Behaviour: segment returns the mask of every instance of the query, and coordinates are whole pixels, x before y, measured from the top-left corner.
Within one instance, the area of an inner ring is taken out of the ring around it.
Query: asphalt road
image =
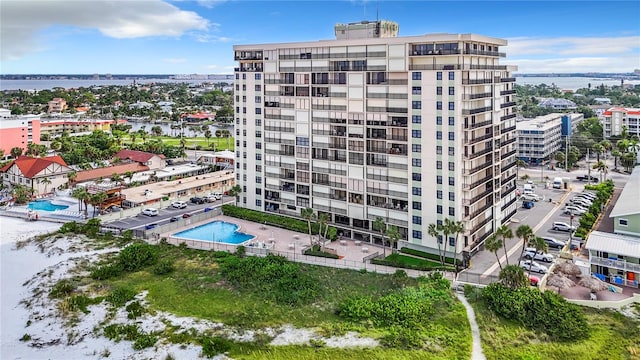
[[[183,200],[188,204],[186,208],[182,209],[176,209],[171,206],[171,201],[165,201],[162,208],[158,208],[159,212],[158,216],[147,216],[140,213],[136,216],[131,216],[107,223],[106,225],[123,229],[140,229],[144,230],[147,225],[152,224],[156,224],[160,225],[169,223],[171,218],[175,216],[183,216],[183,214],[189,214],[191,215],[203,212],[205,208],[218,207],[225,203],[233,203],[234,201],[233,197],[225,196],[221,199],[214,202],[201,204],[195,204],[188,202],[188,199]],[[140,207],[140,212],[145,208],[147,207]],[[155,206],[147,206],[151,208]]]
[[[561,213],[568,200],[583,190],[587,183],[576,180],[576,176],[588,174],[586,164],[582,162],[581,167],[570,172],[555,170],[536,168],[519,169],[519,176],[527,174],[536,185],[534,191],[542,199],[536,203],[532,209],[526,209],[519,207],[509,226],[515,234],[517,227],[523,224],[531,226],[537,236],[546,237],[552,237],[565,242],[569,241],[569,233],[552,230],[553,222],[560,221],[577,226],[580,216],[574,216],[573,222],[569,216]],[[494,253],[483,250],[471,258],[471,267],[463,271],[481,276],[497,276],[500,270]],[[509,264],[518,264],[522,246],[520,239],[515,238],[506,241]],[[545,188],[545,177],[549,177],[551,183],[555,177],[570,178],[569,190]],[[605,178],[613,180],[616,187],[623,187],[628,179],[628,175],[615,172],[608,172]],[[506,263],[506,257],[503,249],[498,252],[503,267]],[[610,169],[614,167],[613,160],[609,158],[607,162]],[[591,175],[600,178],[600,174],[591,169]],[[524,181],[518,180],[518,188],[522,190]],[[551,254],[557,255],[558,251],[554,249],[549,249]]]

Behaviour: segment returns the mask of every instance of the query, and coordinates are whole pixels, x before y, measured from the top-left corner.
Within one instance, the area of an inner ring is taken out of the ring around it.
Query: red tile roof
[[[114,157],[118,157],[122,160],[130,160],[138,162],[146,162],[150,160],[154,156],[159,156],[160,158],[164,158],[164,155],[159,155],[151,153],[134,150],[130,150],[124,149],[115,154]]]
[[[10,162],[0,169],[0,172],[5,172],[15,164],[26,178],[32,178],[36,176],[41,171],[49,166],[53,163],[57,163],[58,164],[66,167],[67,165],[63,159],[59,156],[53,156],[41,158],[35,158],[27,156],[21,156],[16,159]]]
[[[81,171],[77,173],[76,182],[81,182],[103,178],[109,178],[115,173],[116,173],[122,176],[127,172],[130,171],[133,173],[149,170],[148,166],[141,165],[137,163],[128,163],[124,164],[101,168]]]

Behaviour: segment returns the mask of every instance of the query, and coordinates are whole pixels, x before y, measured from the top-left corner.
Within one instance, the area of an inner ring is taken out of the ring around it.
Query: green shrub
[[[316,244],[312,246],[312,248],[305,251],[304,254],[310,256],[322,257],[326,258],[339,259],[339,256],[336,254],[329,253],[321,250],[321,247]]]
[[[173,261],[168,259],[164,259],[160,261],[153,267],[153,269],[152,270],[154,274],[159,275],[163,275],[168,274],[174,271],[175,267],[174,269]]]
[[[127,317],[130,319],[136,319],[146,312],[146,310],[143,306],[142,307],[138,301],[134,301],[128,305],[125,308],[128,314]]]
[[[550,291],[541,292],[537,289],[525,288],[511,289],[499,283],[492,283],[483,290],[483,296],[486,300],[489,308],[501,317],[515,321],[532,330],[544,332],[557,341],[575,341],[584,339],[589,336],[589,327],[585,316],[579,307],[568,302],[558,294]]]
[[[63,224],[58,231],[63,234],[72,233],[79,233],[80,228],[78,224],[74,221],[70,222],[68,222]]]
[[[204,355],[209,358],[211,358],[219,354],[225,353],[231,349],[232,342],[227,339],[219,337],[212,337],[204,336],[201,340],[203,356]]]
[[[428,259],[433,260],[437,262],[440,262],[440,258],[437,254],[433,254],[413,249],[405,247],[400,248],[400,252],[425,258]],[[458,262],[459,263],[460,261],[453,258],[446,257],[445,260],[445,264],[448,264],[455,265],[454,260]]]
[[[113,341],[117,342],[124,339],[124,340],[133,341],[139,336],[139,329],[137,325],[131,324],[113,324],[106,326],[103,330],[104,336]]]
[[[134,299],[136,294],[137,294],[135,290],[125,287],[117,287],[104,299],[111,304],[116,307],[120,307],[125,305],[129,301]]]
[[[100,266],[93,268],[90,274],[91,278],[97,280],[104,280],[112,278],[121,275],[123,271],[121,266],[118,262],[113,264],[111,264]]]
[[[73,292],[74,288],[74,287],[70,280],[66,279],[65,279],[58,281],[51,290],[49,294],[50,299],[51,298],[63,298],[69,295]]]
[[[158,337],[156,335],[150,334],[139,334],[135,339],[134,343],[133,344],[133,349],[136,350],[141,350],[152,346],[158,341]]]
[[[406,257],[410,259],[404,259],[402,255],[395,254],[383,259],[377,258],[371,259],[371,263],[374,264],[394,267],[424,271],[453,271],[454,269],[449,266],[443,266],[439,264],[434,264],[428,261],[422,261],[419,259]]]
[[[23,342],[24,342],[28,341],[32,339],[31,335],[30,335],[26,333],[25,333],[19,340]]]
[[[136,271],[144,267],[152,265],[157,261],[157,249],[155,246],[145,243],[134,243],[123,249],[119,254],[117,260],[124,271],[131,272]]]
[[[90,305],[96,304],[101,302],[102,298],[90,298],[84,295],[75,295],[66,298],[60,303],[60,307],[63,312],[72,312],[81,311],[85,314],[89,312],[87,308]]]
[[[394,326],[390,328],[390,329],[388,334],[382,337],[381,342],[382,345],[389,348],[404,349],[420,349],[424,347],[424,340],[418,331],[413,329],[409,329],[399,326]]]

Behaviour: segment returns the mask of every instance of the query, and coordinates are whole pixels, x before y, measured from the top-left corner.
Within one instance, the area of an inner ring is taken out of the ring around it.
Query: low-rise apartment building
[[[554,113],[530,119],[517,121],[516,126],[518,137],[518,158],[530,164],[541,164],[553,159],[554,154],[565,147],[566,138],[584,118],[583,114],[568,114]]]
[[[40,144],[41,122],[40,117],[36,115],[29,115],[13,116],[4,112],[2,113],[6,116],[0,117],[0,146],[3,151],[2,157],[9,155],[12,148],[17,147],[22,149],[24,153],[30,143]]]
[[[626,127],[629,136],[635,135],[640,137],[640,108],[612,107],[603,112],[601,118],[604,132],[603,132],[605,139],[613,136],[617,136],[621,135],[624,128]]]

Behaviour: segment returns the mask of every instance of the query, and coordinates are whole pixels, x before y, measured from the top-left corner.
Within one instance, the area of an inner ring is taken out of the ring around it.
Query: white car
[[[586,210],[580,207],[569,205],[571,206],[566,206],[563,211],[564,214],[575,215],[579,216],[584,214],[585,212],[586,214]]]
[[[183,209],[187,207],[187,203],[184,201],[174,201],[173,203],[172,201],[171,207],[178,209]]]
[[[543,251],[538,251],[537,252],[535,248],[526,248],[524,253],[523,254],[523,258],[528,260],[541,261],[549,263],[553,262],[554,258],[554,256],[550,254],[542,252]]]
[[[534,261],[530,260],[521,260],[519,264],[521,268],[522,268],[526,271],[532,270],[530,271],[535,272],[542,274],[545,274],[548,270],[548,268]]]
[[[576,230],[576,227],[563,222],[554,222],[552,226],[552,229],[557,231],[572,232]]]
[[[521,200],[538,201],[540,200],[540,198],[537,194],[531,193],[526,193],[521,196]]]
[[[156,216],[160,213],[159,212],[157,209],[153,208],[145,208],[144,210],[143,208],[142,214],[148,216]]]

